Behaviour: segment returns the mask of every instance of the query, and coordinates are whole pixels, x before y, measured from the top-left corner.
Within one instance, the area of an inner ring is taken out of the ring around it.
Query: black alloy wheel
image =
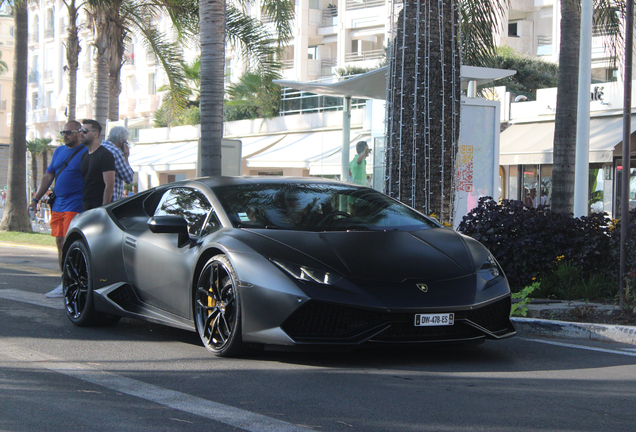
[[[63,284],[64,300],[67,315],[71,322],[77,326],[83,327],[101,325],[112,325],[119,321],[120,317],[107,314],[98,313],[94,308],[93,291],[93,283],[92,266],[88,249],[85,243],[81,240],[77,240],[70,246],[65,255],[62,280]]]
[[[234,271],[227,257],[223,255],[217,255],[208,261],[201,271],[196,287],[194,308],[196,327],[202,342],[207,349],[216,355],[226,357],[238,356],[247,352],[247,346],[242,342],[241,327],[241,304]]]

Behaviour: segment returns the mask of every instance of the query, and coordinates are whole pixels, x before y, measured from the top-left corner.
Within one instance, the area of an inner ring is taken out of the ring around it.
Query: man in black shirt
[[[101,126],[96,120],[82,120],[83,127],[79,130],[81,143],[87,147],[88,151],[82,156],[81,165],[82,174],[84,178],[83,201],[83,211],[95,208],[110,203],[112,199],[115,177],[115,164],[113,154],[102,146],[99,138],[101,131]]]

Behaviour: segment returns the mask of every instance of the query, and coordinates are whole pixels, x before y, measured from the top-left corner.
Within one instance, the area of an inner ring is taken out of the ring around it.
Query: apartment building
[[[334,81],[336,69],[348,66],[375,67],[384,57],[390,30],[389,18],[393,7],[402,0],[296,0],[295,36],[282,54],[283,79],[299,81]],[[38,0],[29,3],[29,79],[27,103],[28,117],[27,138],[46,137],[57,139],[57,132],[66,120],[68,89],[64,43],[67,37],[68,13],[62,0]],[[156,63],[153,55],[147,51],[140,36],[133,34],[125,55],[125,61],[122,71],[119,118],[126,123],[136,137],[140,128],[152,127],[151,118],[162,100],[159,88],[167,82],[165,75]],[[499,42],[524,53],[554,61],[558,60],[559,44],[559,0],[512,0]],[[93,116],[93,75],[91,35],[85,15],[79,14],[81,48],[77,90],[77,118],[88,118]],[[594,37],[593,72],[598,81],[610,81],[616,78],[617,72],[610,68],[608,56],[602,42],[602,32],[599,28]],[[236,80],[245,68],[237,51],[229,46],[226,52],[226,73],[230,80]],[[174,30],[167,18],[159,16],[159,27],[164,34],[173,35]],[[269,25],[259,7],[252,7],[248,13]],[[198,54],[193,49],[183,48],[186,61],[192,60]],[[9,100],[4,89],[0,88],[0,116],[3,101]],[[8,127],[7,121],[0,121],[0,138]],[[3,23],[0,37],[4,37],[5,29]]]
[[[67,120],[68,95],[69,91],[65,44],[68,37],[69,16],[65,4],[60,0],[40,0],[29,3],[28,83],[27,96],[27,140],[38,137],[49,138],[58,141],[58,132]],[[121,72],[122,90],[119,99],[119,118],[131,126],[134,135],[139,128],[151,127],[151,119],[161,100],[158,89],[167,83],[165,75],[157,65],[154,54],[148,52],[140,35],[132,34],[126,49],[124,62]],[[94,114],[93,97],[94,93],[93,66],[94,50],[92,43],[92,33],[86,16],[81,10],[78,22],[81,51],[79,55],[79,69],[77,75],[77,86],[76,119],[92,118]],[[166,17],[158,16],[158,26],[162,33],[175,40],[177,34]],[[195,58],[191,50],[184,49],[186,59]]]
[[[509,9],[504,18],[505,25],[498,41],[500,45],[508,46],[521,53],[553,62],[558,63],[560,47],[560,0],[511,0]],[[602,25],[596,24],[592,30],[592,76],[593,82],[604,82],[615,81],[619,75],[616,67],[612,65],[610,52],[607,48],[605,38],[606,30]],[[579,28],[571,30],[579,33]]]

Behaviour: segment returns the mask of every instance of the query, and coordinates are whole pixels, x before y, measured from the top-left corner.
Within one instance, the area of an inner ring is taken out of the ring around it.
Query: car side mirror
[[[147,224],[151,232],[159,234],[178,234],[178,246],[181,247],[189,241],[188,225],[186,220],[179,216],[155,216],[157,217],[152,217],[148,220]]]

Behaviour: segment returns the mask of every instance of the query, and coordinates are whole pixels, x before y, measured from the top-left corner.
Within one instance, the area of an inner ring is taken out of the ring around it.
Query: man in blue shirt
[[[51,235],[55,237],[58,254],[59,267],[62,269],[62,248],[64,239],[70,223],[75,216],[82,211],[82,206],[84,183],[80,167],[82,156],[87,149],[80,144],[79,131],[81,124],[76,121],[68,121],[60,133],[64,141],[64,145],[57,148],[54,153],[50,164],[42,178],[41,183],[33,198],[29,207],[34,210],[40,200],[46,193],[55,179],[55,192],[56,199],[51,210]],[[63,297],[61,283],[57,288],[45,295],[48,297]],[[63,169],[56,180],[54,176]]]

